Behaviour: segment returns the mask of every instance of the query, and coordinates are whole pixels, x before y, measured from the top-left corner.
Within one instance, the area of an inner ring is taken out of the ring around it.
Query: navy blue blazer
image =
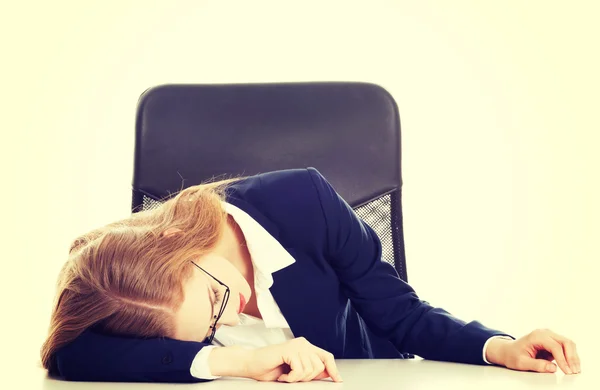
[[[427,359],[485,365],[482,355],[484,343],[492,336],[505,334],[485,327],[476,321],[465,323],[441,309],[432,307],[419,299],[412,288],[400,279],[392,266],[381,260],[381,244],[375,232],[359,218],[322,175],[314,168],[276,171],[252,176],[235,183],[227,191],[227,201],[245,211],[266,229],[296,259],[295,263],[275,273],[271,292],[296,337],[304,336],[311,343],[330,352],[337,358],[401,358],[400,352],[412,353]],[[56,352],[54,371],[67,380],[192,382],[203,381],[191,376],[190,369],[194,357],[206,344],[165,338],[145,339],[111,336],[88,329],[76,339]]]

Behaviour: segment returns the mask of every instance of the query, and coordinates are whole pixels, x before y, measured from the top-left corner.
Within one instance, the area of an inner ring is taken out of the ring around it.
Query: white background
[[[22,366],[34,366],[47,328],[56,277],[72,239],[86,231],[130,214],[133,155],[134,115],[138,96],[148,87],[164,83],[214,83],[304,81],[368,81],[384,86],[398,102],[402,122],[405,232],[409,280],[422,298],[466,320],[472,319],[519,336],[538,327],[547,327],[575,339],[583,355],[592,356],[597,316],[600,206],[598,109],[600,101],[598,1],[168,1],[60,1],[14,2],[2,7],[0,25],[1,48],[2,212],[2,360]]]

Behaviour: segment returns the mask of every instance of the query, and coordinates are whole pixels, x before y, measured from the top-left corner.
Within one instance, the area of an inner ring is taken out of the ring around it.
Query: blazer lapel
[[[295,337],[304,337],[321,348],[328,350],[327,337],[323,333],[324,327],[320,327],[318,321],[323,318],[322,310],[327,309],[320,306],[318,302],[322,302],[322,293],[317,286],[311,284],[311,268],[306,266],[306,260],[302,259],[302,254],[291,248],[287,250],[296,259],[295,263],[273,274],[274,283],[270,290],[292,331]]]

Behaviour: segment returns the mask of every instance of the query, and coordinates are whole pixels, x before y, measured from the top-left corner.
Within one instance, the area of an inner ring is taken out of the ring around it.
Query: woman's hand
[[[337,368],[332,354],[311,344],[305,338],[301,337],[279,344],[265,347],[250,351],[246,362],[243,376],[249,378],[261,381],[300,382],[323,379],[329,377],[335,382],[341,382],[342,380]]]
[[[489,362],[507,367],[508,368],[523,371],[547,372],[552,373],[556,371],[556,365],[551,361],[555,360],[563,372],[567,374],[581,373],[580,364],[580,360],[574,342],[547,329],[536,330],[525,336],[517,340],[495,339],[491,340],[486,351],[486,358]]]

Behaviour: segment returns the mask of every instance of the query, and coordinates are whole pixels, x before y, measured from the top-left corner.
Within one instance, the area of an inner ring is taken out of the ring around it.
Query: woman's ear
[[[178,228],[172,227],[168,228],[162,232],[161,237],[168,237],[174,234],[182,232],[182,230]]]

